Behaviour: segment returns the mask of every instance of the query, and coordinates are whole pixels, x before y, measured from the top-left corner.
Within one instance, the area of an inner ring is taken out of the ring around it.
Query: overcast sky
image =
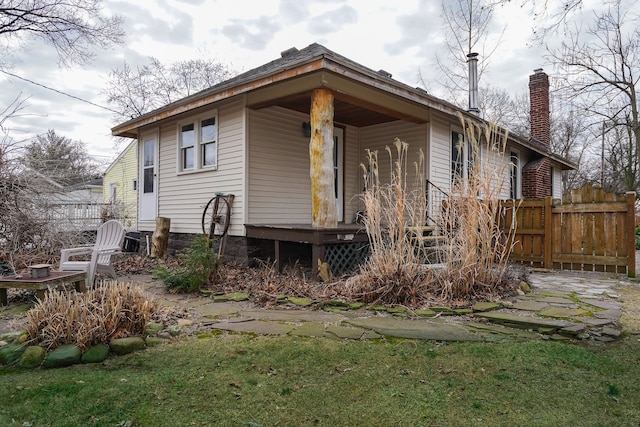
[[[125,18],[126,43],[108,51],[99,51],[95,61],[84,68],[58,69],[54,49],[40,43],[29,43],[12,70],[15,74],[99,105],[107,106],[102,92],[111,70],[122,66],[124,61],[133,66],[144,65],[151,55],[165,62],[206,56],[227,64],[237,72],[246,71],[280,57],[280,52],[292,47],[302,48],[316,42],[369,68],[387,70],[397,80],[413,86],[419,86],[418,73],[430,87],[435,53],[441,51],[444,31],[440,16],[440,0],[405,0],[394,2],[378,0],[104,0],[105,9],[110,13],[117,13]],[[28,105],[21,116],[9,123],[14,138],[29,138],[53,128],[60,135],[85,142],[90,153],[106,161],[115,157],[117,147],[109,129],[114,125],[112,112],[0,73],[0,110],[18,95],[29,96]],[[513,92],[527,90],[528,77],[535,68],[545,67],[542,47],[529,43],[533,23],[526,8],[520,7],[520,2],[514,1],[496,9],[496,32],[507,26],[499,48],[492,58],[487,76],[498,86]],[[594,1],[586,0],[586,14]]]

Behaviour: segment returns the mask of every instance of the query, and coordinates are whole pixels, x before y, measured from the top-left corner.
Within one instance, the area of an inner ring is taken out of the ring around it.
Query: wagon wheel
[[[204,234],[212,240],[215,236],[222,237],[226,235],[229,227],[231,212],[229,203],[225,196],[216,196],[209,200],[209,201],[205,207],[202,218],[202,229]]]

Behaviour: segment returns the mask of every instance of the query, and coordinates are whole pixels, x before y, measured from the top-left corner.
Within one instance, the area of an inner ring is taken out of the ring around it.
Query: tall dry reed
[[[426,197],[421,184],[413,187],[420,190],[412,191],[407,188],[408,144],[396,138],[392,148],[387,145],[386,150],[390,164],[390,183],[380,183],[378,151],[367,151],[367,164],[360,165],[364,173],[365,189],[362,197],[365,213],[363,220],[370,243],[370,255],[360,269],[359,273],[347,280],[346,285],[353,296],[369,303],[380,303],[414,305],[422,298],[427,274],[420,261],[420,252],[407,236],[408,227],[422,227],[426,220]],[[418,183],[424,182],[424,155],[421,150],[414,164]]]
[[[505,193],[505,186],[508,182],[510,164],[505,155],[507,134],[503,133],[493,124],[478,125],[460,117],[464,132],[464,141],[471,153],[466,173],[454,178],[449,196],[442,203],[442,213],[438,218],[437,229],[445,238],[444,250],[439,251],[440,261],[445,266],[434,276],[436,291],[446,300],[492,295],[502,287],[508,267],[508,256],[510,252],[511,232],[504,233],[499,224],[503,214],[500,201]]]

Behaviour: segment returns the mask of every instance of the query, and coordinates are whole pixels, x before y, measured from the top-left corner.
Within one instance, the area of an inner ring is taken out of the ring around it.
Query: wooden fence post
[[[553,198],[550,196],[546,196],[544,202],[544,258],[543,265],[545,269],[551,269],[553,265],[553,243],[554,239],[553,232],[552,209],[553,205]]]
[[[628,277],[632,278],[636,278],[635,241],[635,192],[627,192],[626,195],[627,216],[626,218],[627,228],[625,232],[627,236],[627,265]]]

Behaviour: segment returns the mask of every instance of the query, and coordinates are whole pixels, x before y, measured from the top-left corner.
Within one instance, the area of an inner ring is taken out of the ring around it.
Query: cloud
[[[157,7],[144,7],[132,2],[110,0],[105,2],[109,8],[124,18],[124,29],[127,35],[128,43],[144,40],[144,36],[151,36],[155,42],[192,46],[193,42],[193,32],[194,24],[192,16],[185,11],[171,5],[165,0],[157,1]]]
[[[309,7],[308,8],[309,3],[305,1],[295,0],[282,0],[278,8],[278,15],[285,23],[290,24],[295,24],[304,21],[308,18],[310,14]]]
[[[308,23],[308,30],[313,35],[323,35],[339,31],[344,31],[344,26],[357,23],[358,19],[358,14],[356,10],[348,5],[345,5],[340,8],[323,13],[317,16],[311,17]]]
[[[400,37],[396,40],[385,44],[384,47],[386,53],[392,56],[398,56],[406,53],[410,51],[415,51],[418,58],[427,58],[433,55],[434,50],[438,48],[441,42],[441,35],[442,27],[439,9],[436,2],[430,2],[420,1],[417,10],[404,14],[398,15],[395,21],[400,33]]]
[[[223,26],[221,32],[226,37],[232,42],[239,45],[244,48],[256,51],[264,49],[267,45],[282,28],[278,22],[278,18],[273,16],[262,16],[256,19],[232,19],[229,24]]]

